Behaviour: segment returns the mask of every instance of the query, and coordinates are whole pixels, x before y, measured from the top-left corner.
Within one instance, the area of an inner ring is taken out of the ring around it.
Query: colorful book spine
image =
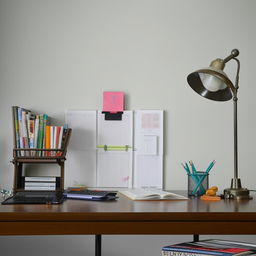
[[[43,139],[44,131],[43,124],[44,126],[43,121],[43,114],[40,114],[39,117],[39,121],[38,136],[37,148],[40,149],[44,148],[43,147]],[[40,150],[38,153],[38,156],[42,156],[42,152]]]
[[[210,239],[207,241],[203,243],[201,242],[190,242],[177,244],[166,246],[162,248],[162,256],[179,256],[183,255],[206,256],[223,256],[248,255],[253,253],[250,249],[236,246],[230,246],[218,244],[211,243]]]
[[[45,148],[45,143],[46,143],[45,139],[46,127],[48,124],[49,118],[47,114],[43,114],[43,148]]]
[[[30,148],[34,148],[34,143],[35,127],[35,116],[32,114],[31,114],[28,121],[29,138],[29,146]]]
[[[19,148],[20,148],[19,132],[19,128],[18,113],[18,108],[17,106],[13,106],[12,108],[13,114],[13,121],[14,137],[14,147]],[[21,152],[17,152],[17,156],[21,155],[19,153]]]
[[[24,148],[23,142],[23,138],[22,125],[22,108],[18,107],[18,116],[19,132],[19,142],[20,148]],[[21,151],[20,154],[22,156],[24,156],[24,151]]]
[[[57,132],[57,126],[53,126],[53,130],[54,134],[53,139],[53,149],[56,149],[56,145],[57,135],[58,137]]]
[[[50,129],[50,139],[51,137],[50,144],[50,148],[53,149],[54,147],[54,126],[51,126]],[[51,150],[51,156],[55,155],[54,154],[53,150],[52,152]]]
[[[51,147],[51,142],[50,144],[51,138],[50,129],[51,127],[47,125],[46,124],[45,135],[45,147],[46,149],[50,149]],[[50,155],[50,152],[49,151],[45,152],[47,157],[48,156]]]
[[[39,122],[40,116],[38,115],[37,114],[35,118],[35,122],[34,137],[34,148],[37,148],[38,146],[38,136],[39,126]]]
[[[62,147],[62,143],[63,133],[63,129],[64,129],[62,125],[60,128],[59,138],[58,143],[58,149],[61,149]]]
[[[27,111],[23,109],[22,112],[22,136],[23,146],[25,149],[29,148],[28,135],[27,118],[28,111],[27,113]],[[30,155],[29,154],[29,152],[25,151],[24,154],[26,156]]]
[[[55,129],[55,135],[56,133],[55,140],[55,148],[58,149],[59,142],[60,138],[60,131],[61,127],[60,126],[56,126]],[[60,152],[57,151],[56,154],[58,157],[60,154]]]

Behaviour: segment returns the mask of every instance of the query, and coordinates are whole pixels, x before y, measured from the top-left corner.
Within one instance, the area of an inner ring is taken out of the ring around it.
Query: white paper
[[[134,121],[135,119],[134,130],[134,165],[133,186],[134,188],[149,187],[163,188],[163,110],[137,110],[135,112]]]
[[[142,135],[140,138],[140,140],[138,150],[138,154],[143,155],[157,155],[158,151],[158,136],[152,135]]]
[[[99,151],[97,157],[97,186],[100,187],[126,187],[126,188],[131,186],[132,178],[132,163],[131,159],[132,157],[132,153],[130,149],[128,152],[124,151],[120,152],[114,151]]]

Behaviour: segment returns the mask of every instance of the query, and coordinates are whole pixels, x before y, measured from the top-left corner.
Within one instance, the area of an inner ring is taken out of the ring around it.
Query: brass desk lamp
[[[217,59],[211,62],[210,67],[198,70],[188,75],[187,80],[191,88],[200,95],[206,98],[217,101],[227,101],[233,98],[233,102],[234,132],[234,176],[231,182],[231,187],[224,190],[224,197],[232,199],[251,199],[248,189],[242,187],[240,178],[238,178],[238,156],[237,133],[237,95],[239,79],[240,63],[236,57],[239,55],[239,51],[236,49],[234,49],[229,56],[224,59]],[[226,63],[231,60],[235,60],[237,64],[237,70],[235,82],[235,86],[228,77],[223,70]]]

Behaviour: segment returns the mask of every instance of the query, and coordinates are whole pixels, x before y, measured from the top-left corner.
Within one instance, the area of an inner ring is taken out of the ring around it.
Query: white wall
[[[234,47],[239,49],[241,65],[239,99],[239,168],[243,185],[251,189],[256,189],[254,169],[256,117],[254,113],[256,89],[254,85],[256,35],[255,30],[256,18],[255,13],[256,1],[250,0],[195,0],[191,1],[179,0],[100,0],[96,1],[82,0],[0,0],[0,118],[1,122],[0,143],[0,188],[8,188],[12,187],[13,167],[10,163],[12,153],[11,106],[18,105],[40,112],[46,112],[58,123],[64,122],[64,109],[101,109],[102,92],[106,90],[117,90],[124,91],[126,95],[126,109],[166,109],[165,142],[165,189],[186,189],[187,182],[185,172],[181,169],[180,162],[193,159],[199,168],[204,168],[213,158],[217,162],[210,176],[210,183],[222,189],[229,186],[233,171],[232,102],[213,102],[200,97],[190,89],[185,78],[190,72],[208,65],[212,59],[226,57]],[[137,255],[132,249],[144,243],[144,251],[139,250],[140,254],[155,255],[160,249],[160,240],[151,236],[146,239],[140,238],[138,245],[134,247],[132,237],[125,237],[125,247],[131,251],[122,255]],[[112,251],[117,236],[107,238],[103,255],[119,255],[123,249]],[[85,247],[82,241],[74,249],[74,253],[82,252],[91,256],[92,250]],[[233,80],[235,76],[236,63],[231,61],[227,66],[226,71]],[[0,238],[0,252],[3,243],[7,249],[10,238]],[[29,244],[41,239],[47,243],[51,241],[41,237],[33,238],[28,237]],[[57,246],[50,244],[53,248],[52,255],[59,255]],[[24,244],[23,238],[12,238],[19,244]],[[77,237],[70,237],[69,241],[77,243]],[[31,255],[24,248],[23,255]],[[165,241],[174,241],[165,236]],[[64,248],[69,246],[63,243]]]

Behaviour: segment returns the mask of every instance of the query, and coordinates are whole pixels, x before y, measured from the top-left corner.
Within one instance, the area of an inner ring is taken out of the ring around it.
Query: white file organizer
[[[90,187],[146,187],[162,187],[163,135],[163,111],[146,110],[136,111],[124,111],[122,115],[122,120],[105,120],[105,115],[101,111],[75,110],[68,110],[66,113],[66,121],[70,128],[72,128],[72,132],[67,159],[65,185],[66,187],[81,184]],[[150,112],[152,117],[156,117],[155,122],[158,128],[150,129],[143,129],[142,118],[149,117],[146,121],[150,121]]]

